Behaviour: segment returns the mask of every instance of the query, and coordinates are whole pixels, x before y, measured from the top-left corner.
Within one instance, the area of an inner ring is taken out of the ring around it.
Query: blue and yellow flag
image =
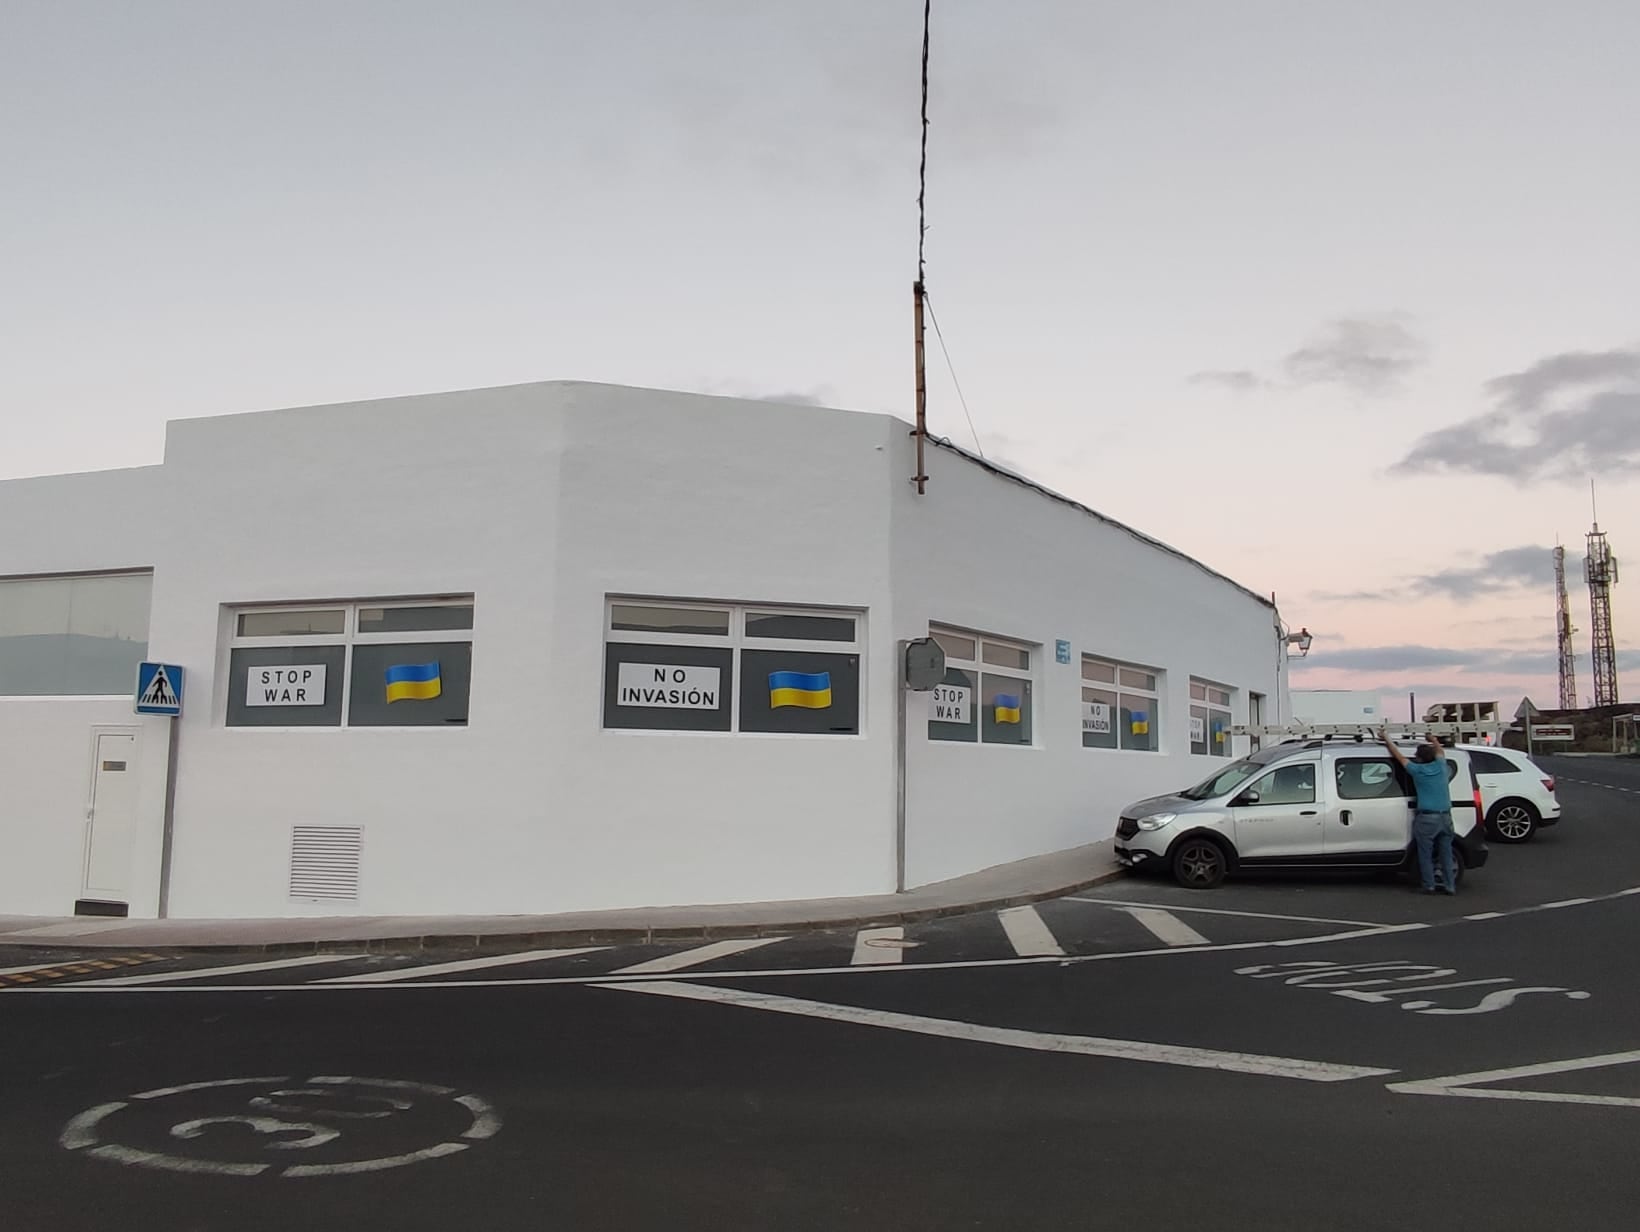
[[[441,696],[441,679],[439,662],[435,661],[424,664],[391,665],[385,673],[386,689],[386,700],[390,703],[402,700],[431,700]]]
[[[832,701],[831,685],[829,672],[803,673],[792,671],[776,671],[769,674],[770,703],[771,709],[791,706],[814,709],[830,708]]]
[[[1148,734],[1149,728],[1147,712],[1132,712],[1131,717],[1131,733],[1137,735]]]
[[[1018,695],[999,694],[994,697],[994,721],[999,724],[1019,724],[1021,720],[1020,699]]]

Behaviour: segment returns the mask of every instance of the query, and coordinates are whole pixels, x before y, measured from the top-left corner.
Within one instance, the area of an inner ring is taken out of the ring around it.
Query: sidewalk
[[[281,919],[110,919],[87,917],[0,917],[0,945],[69,948],[163,948],[169,950],[229,950],[279,953],[328,950],[505,949],[759,936],[911,922],[1030,903],[1082,889],[1122,875],[1108,841],[1037,856],[897,894],[827,899],[625,909],[540,915],[468,916],[348,916]]]

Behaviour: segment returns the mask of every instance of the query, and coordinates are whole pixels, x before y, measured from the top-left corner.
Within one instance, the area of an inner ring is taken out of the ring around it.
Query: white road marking
[[[275,1077],[256,1077],[203,1081],[150,1090],[133,1095],[129,1098],[146,1100],[167,1097],[172,1095],[220,1087],[262,1084],[271,1084],[288,1082],[290,1078],[283,1076]]]
[[[69,1150],[81,1149],[97,1142],[96,1126],[106,1117],[128,1106],[125,1101],[115,1101],[88,1109],[76,1115],[65,1128],[60,1138],[60,1145]]]
[[[1618,892],[1617,896],[1625,896],[1640,895],[1640,886],[1636,886]]]
[[[1136,907],[1154,908],[1175,912],[1222,915],[1231,917],[1339,924],[1361,927],[1374,927],[1379,922],[1326,917],[1254,912],[1167,904],[1141,903],[1131,901],[1077,896],[1066,896],[1070,901],[1127,908]]]
[[[415,980],[423,977],[551,959],[598,951],[609,947],[592,946],[586,947],[542,950],[491,955],[470,959],[368,972],[321,981],[328,984],[361,984],[390,983]]]
[[[299,1165],[286,1168],[281,1175],[294,1178],[318,1176],[347,1175],[379,1171],[449,1155],[468,1149],[466,1143],[445,1142],[424,1149],[396,1156],[342,1163]]]
[[[1568,1103],[1611,1106],[1640,1107],[1640,1098],[1483,1087],[1478,1084],[1542,1077],[1554,1074],[1628,1064],[1640,1061],[1639,1050],[1509,1068],[1387,1084],[1389,1090],[1407,1094]]]
[[[1565,907],[1589,904],[1595,900],[1588,897],[1580,897],[1540,905],[1537,910],[1546,910],[1557,909]]]
[[[1016,954],[1023,956],[1059,956],[1065,952],[1034,907],[1025,905],[997,911],[997,916]]]
[[[786,937],[768,937],[724,940],[666,955],[618,969],[614,974],[657,974],[675,971],[699,965],[786,939]]]
[[[1362,991],[1358,989],[1340,988],[1332,990],[1334,995],[1371,1003],[1384,1003],[1406,994],[1478,986],[1484,986],[1510,982],[1509,977],[1490,978],[1429,985],[1395,987],[1383,992]],[[1433,1003],[1423,1002],[1417,1004],[1428,1005]],[[1390,981],[1378,981],[1385,984]]]
[[[1464,916],[1465,920],[1476,921],[1499,918],[1504,914],[1501,912],[1491,911],[1493,912],[1483,912]]]
[[[268,1170],[270,1164],[234,1163],[191,1159],[140,1150],[116,1144],[106,1144],[89,1148],[86,1154],[126,1165],[137,1165],[173,1172],[223,1175],[248,1176],[258,1175]]]
[[[355,954],[323,954],[301,956],[281,959],[216,967],[115,977],[97,981],[102,984],[121,987],[155,983],[173,983],[178,981],[202,979],[218,976],[334,963],[363,957]]]
[[[461,1137],[473,1140],[483,1140],[493,1136],[500,1128],[501,1123],[499,1117],[487,1102],[476,1096],[468,1094],[456,1097],[455,1102],[468,1108],[474,1118],[473,1124],[461,1134]]]
[[[904,928],[896,925],[862,929],[857,933],[851,962],[853,966],[902,964],[904,951],[899,943],[904,941]]]
[[[1323,1082],[1334,1082],[1390,1074],[1393,1070],[1147,1042],[1027,1031],[765,994],[753,991],[668,981],[607,984],[611,989],[696,1000],[1035,1051],[1067,1053]]]
[[[684,971],[675,974],[676,980],[733,978],[737,980],[836,974],[868,974],[940,971],[1035,965],[1050,963],[1064,965],[1177,955],[1195,955],[1323,944],[1429,928],[1428,924],[1414,923],[1271,942],[1251,941],[1201,947],[1155,949],[1086,955],[1024,957],[920,963],[909,966],[875,965],[765,969],[728,972]],[[487,987],[521,987],[543,985],[612,984],[630,978],[607,974],[552,977],[530,977],[490,980],[456,980],[429,982],[357,983],[329,980],[299,984],[251,985],[199,987],[151,987],[143,992],[174,993],[237,991],[271,992],[457,989]],[[103,988],[100,981],[77,984],[42,986],[28,989],[29,994],[110,992],[117,993],[125,990]]]
[[[1166,910],[1126,906],[1124,910],[1158,939],[1170,946],[1198,946],[1211,944],[1207,938],[1190,927]]]
[[[0,976],[24,973],[29,973],[72,964],[66,963],[46,961],[38,961],[27,965],[5,968],[0,968]],[[83,962],[87,960],[71,960],[75,962]]]

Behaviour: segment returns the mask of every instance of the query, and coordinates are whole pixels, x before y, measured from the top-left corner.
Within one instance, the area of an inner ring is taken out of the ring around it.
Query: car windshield
[[[1282,755],[1281,750],[1269,750],[1251,756],[1234,763],[1193,787],[1178,793],[1183,798],[1194,800],[1206,800],[1221,797],[1236,790]]]

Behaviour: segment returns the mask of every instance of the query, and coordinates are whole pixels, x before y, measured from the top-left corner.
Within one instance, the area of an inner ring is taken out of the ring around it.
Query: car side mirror
[[[1258,791],[1249,789],[1233,799],[1232,806],[1240,806],[1255,805],[1260,802],[1261,796]]]

